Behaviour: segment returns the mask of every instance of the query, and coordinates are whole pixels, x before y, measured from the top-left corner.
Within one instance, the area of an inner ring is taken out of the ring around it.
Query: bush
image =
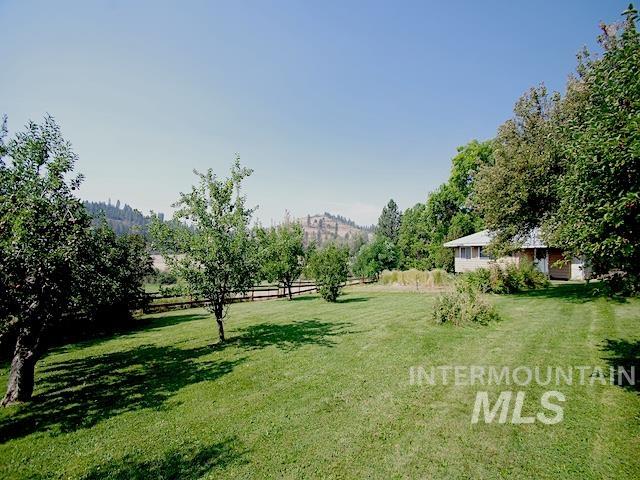
[[[548,287],[550,283],[547,277],[539,270],[535,266],[532,262],[524,261],[519,263],[519,267],[521,284],[524,288],[535,289]]]
[[[436,300],[432,316],[433,320],[439,323],[450,323],[458,326],[468,324],[476,324],[485,325],[493,321],[498,321],[500,318],[495,308],[478,295],[477,291],[457,288],[457,289],[439,296]]]
[[[640,296],[640,279],[635,277],[634,275],[620,270],[615,270],[603,275],[599,276],[600,282],[598,287],[594,291],[595,295],[601,293],[610,297],[615,297]]]
[[[491,284],[492,277],[490,269],[480,268],[476,270],[464,274],[460,277],[462,285],[470,290],[485,293],[492,291],[492,282]]]
[[[176,284],[178,280],[176,275],[172,272],[166,271],[168,272],[159,272],[156,276],[159,284],[162,285],[172,285]]]
[[[333,244],[329,244],[323,249],[314,251],[308,260],[307,271],[308,275],[316,281],[320,295],[327,301],[331,302],[335,302],[340,294],[343,286],[348,277],[348,264],[349,254],[348,249]]]
[[[460,278],[461,289],[486,293],[506,294],[518,292],[525,289],[534,289],[545,288],[550,284],[545,275],[541,272],[530,262],[522,261],[517,265],[513,263],[507,264],[504,268],[496,264],[491,265],[489,269],[481,268],[474,271],[463,274]]]

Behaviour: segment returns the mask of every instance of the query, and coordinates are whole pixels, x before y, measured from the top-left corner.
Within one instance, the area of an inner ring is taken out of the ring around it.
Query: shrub
[[[521,283],[523,287],[531,289],[544,288],[548,287],[550,283],[547,277],[539,270],[536,267],[532,262],[526,261],[522,261],[519,266],[521,277]]]
[[[158,272],[156,276],[157,280],[160,285],[171,285],[176,284],[178,280],[176,275],[174,273],[170,272],[166,271],[168,272]]]
[[[490,292],[492,288],[491,283],[491,270],[484,268],[478,268],[480,269],[463,274],[460,282],[464,287],[469,289],[484,293]]]
[[[458,326],[468,324],[476,324],[485,325],[500,318],[494,307],[478,295],[477,291],[456,288],[454,291],[448,292],[441,295],[436,299],[432,316],[433,320],[439,323],[450,323]]]
[[[506,267],[502,270],[503,278],[503,290],[505,291],[500,293],[514,293],[520,291],[523,284],[522,281],[522,276],[519,268],[516,264],[512,263],[508,263]]]
[[[344,283],[348,277],[348,249],[333,244],[329,244],[323,249],[314,251],[309,259],[307,267],[307,272],[311,278],[315,279],[320,294],[326,301],[335,302],[340,294]]]
[[[503,267],[497,264],[493,264],[489,269],[481,268],[474,271],[463,274],[460,279],[460,284],[462,289],[484,293],[490,293],[503,294],[514,293],[526,289],[533,289],[544,288],[548,286],[549,282],[545,275],[540,272],[531,262],[523,261],[517,265],[510,263]]]

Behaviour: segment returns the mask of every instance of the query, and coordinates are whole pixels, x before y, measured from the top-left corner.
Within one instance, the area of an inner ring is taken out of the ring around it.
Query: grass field
[[[640,478],[640,396],[635,388],[610,385],[556,387],[565,394],[564,421],[556,425],[470,424],[477,389],[486,389],[494,396],[506,387],[415,386],[409,383],[409,367],[436,365],[534,366],[636,364],[640,347],[640,301],[618,302],[589,296],[583,286],[568,285],[516,296],[492,297],[504,321],[484,327],[452,327],[431,324],[430,313],[434,297],[430,294],[370,291],[365,287],[353,288],[335,305],[313,297],[232,305],[228,325],[229,344],[217,347],[214,322],[201,310],[171,312],[146,318],[140,330],[110,338],[75,344],[51,352],[38,363],[34,403],[0,410],[0,478],[55,478],[296,478],[307,477],[342,478]],[[525,413],[536,413],[544,386],[526,387]],[[5,364],[0,380],[7,380]]]

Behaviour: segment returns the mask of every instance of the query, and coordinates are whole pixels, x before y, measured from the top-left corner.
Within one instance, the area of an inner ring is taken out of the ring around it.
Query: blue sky
[[[258,216],[264,224],[281,219],[286,208],[296,217],[327,210],[348,216],[361,223],[374,223],[382,207],[392,196],[403,209],[421,201],[447,177],[456,147],[474,139],[489,139],[510,115],[515,101],[526,89],[541,82],[556,90],[562,89],[568,74],[575,68],[575,53],[584,45],[594,49],[599,21],[617,22],[628,1],[519,2],[331,1],[128,2],[37,2],[0,0],[2,74],[0,78],[0,112],[8,113],[10,132],[22,127],[28,119],[40,120],[47,111],[55,117],[80,158],[77,170],[87,175],[80,196],[93,200],[118,199],[140,209],[170,212],[170,204],[195,181],[191,170],[211,168],[225,175],[238,151],[244,164],[256,170],[244,189],[251,203],[259,205]]]

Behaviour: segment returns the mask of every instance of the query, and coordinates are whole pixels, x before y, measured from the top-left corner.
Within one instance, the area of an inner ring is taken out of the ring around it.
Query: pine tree
[[[394,245],[397,243],[398,235],[401,219],[401,214],[394,200],[390,199],[387,205],[383,209],[378,221],[378,225],[376,231],[376,233],[390,240]]]

